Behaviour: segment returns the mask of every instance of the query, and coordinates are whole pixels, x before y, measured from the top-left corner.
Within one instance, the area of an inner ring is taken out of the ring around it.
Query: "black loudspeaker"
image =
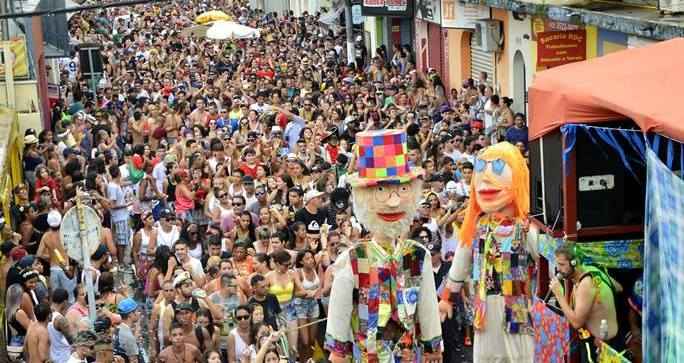
[[[562,187],[563,183],[562,176],[562,141],[560,132],[556,131],[529,142],[530,184],[530,215],[557,231],[563,228],[563,192]]]
[[[590,137],[586,131],[578,130],[575,148],[576,162],[577,197],[577,213],[578,227],[585,228],[612,226],[627,226],[644,224],[644,214],[646,178],[645,165],[639,162],[641,156],[621,138],[615,137],[616,142],[620,145],[625,156],[625,161],[621,158],[619,153],[600,139]]]
[[[100,46],[96,44],[90,44],[86,43],[79,46],[79,64],[81,73],[83,74],[85,78],[89,78],[95,74],[103,74],[103,64],[100,51]]]
[[[584,129],[578,129],[572,154],[575,159],[574,181],[576,188],[563,188],[564,179],[573,173],[563,169],[573,165],[570,160],[564,167],[563,152],[563,137],[560,131],[555,131],[533,141],[529,145],[530,177],[530,214],[554,231],[568,231],[564,218],[573,208],[576,213],[576,221],[567,221],[576,225],[580,240],[592,240],[602,236],[606,237],[620,235],[622,230],[634,231],[634,226],[643,225],[646,181],[645,166],[641,161],[642,157],[624,139],[616,138],[632,173],[625,165],[619,153],[599,137],[591,137]],[[564,195],[575,189],[574,195],[568,195],[567,200],[576,202],[570,206],[565,205]]]

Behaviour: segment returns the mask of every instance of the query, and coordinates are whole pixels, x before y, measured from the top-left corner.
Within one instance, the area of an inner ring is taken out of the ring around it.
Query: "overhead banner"
[[[586,60],[586,31],[582,29],[580,30],[541,32],[537,34],[537,67],[542,67],[549,68],[561,65]]]
[[[7,41],[0,41],[0,53],[4,53],[5,44],[9,44],[13,59],[13,78],[23,78],[28,77],[28,61],[26,44],[26,40],[22,37],[18,37]],[[0,61],[0,80],[4,81],[5,71],[5,65]],[[9,63],[9,61],[5,59],[5,63]],[[3,54],[0,58],[4,57]]]
[[[414,0],[363,0],[361,4],[362,6],[362,12],[363,16],[386,16],[409,17],[413,17],[413,6]]]

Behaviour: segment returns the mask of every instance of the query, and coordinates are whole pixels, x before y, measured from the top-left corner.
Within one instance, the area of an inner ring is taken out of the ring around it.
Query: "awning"
[[[579,123],[587,124],[626,119],[631,119],[645,132],[655,132],[684,143],[684,113],[680,99],[684,91],[684,38],[678,38],[641,48],[629,49],[590,60],[557,67],[537,73],[529,92],[530,121],[529,126],[530,139],[534,139],[557,129],[564,124]]]

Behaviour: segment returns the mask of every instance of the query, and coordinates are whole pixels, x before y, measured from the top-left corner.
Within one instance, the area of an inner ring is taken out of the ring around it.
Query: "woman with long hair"
[[[291,250],[300,251],[306,250],[308,247],[307,239],[306,226],[303,222],[299,221],[291,225],[291,230],[290,239],[288,243],[287,248]]]
[[[150,267],[145,285],[145,295],[153,298],[157,297],[164,281],[170,281],[173,277],[173,276],[177,261],[170,248],[165,245],[161,245],[156,248],[154,260]]]
[[[256,228],[252,219],[250,211],[244,210],[239,214],[238,222],[232,232],[232,236],[231,237],[236,244],[238,240],[239,241],[248,245],[252,247],[253,243],[257,240],[256,235]]]
[[[299,252],[296,262],[297,270],[295,270],[295,277],[297,282],[298,288],[296,292],[295,307],[299,326],[309,324],[320,316],[318,303],[321,293],[322,284],[317,271],[317,265],[314,252],[310,249]],[[306,360],[311,357],[313,353],[311,349],[315,342],[318,335],[317,324],[312,324],[308,326],[300,329],[300,340],[303,351],[299,352],[301,360]]]
[[[19,284],[13,284],[8,289],[6,293],[5,308],[5,316],[7,323],[7,337],[8,347],[11,353],[16,353],[23,352],[24,339],[31,320],[27,312],[22,309],[21,304],[24,291],[23,287]]]
[[[177,217],[182,220],[188,222],[192,222],[192,212],[195,207],[195,198],[197,189],[193,189],[193,185],[191,185],[191,177],[187,170],[183,169],[176,172],[175,205],[175,209]],[[194,187],[198,187],[198,184],[194,184]]]
[[[205,348],[212,350],[217,349],[219,345],[220,333],[215,324],[213,317],[211,313],[208,309],[204,308],[200,308],[196,314],[196,324],[201,327],[207,329],[211,338],[211,345],[205,343]]]
[[[297,286],[297,281],[293,271],[290,269],[292,259],[290,253],[286,250],[282,249],[275,252],[271,256],[275,264],[275,269],[265,276],[269,286],[269,293],[275,295],[281,307],[281,313],[279,317],[279,326],[286,326],[288,330],[288,341],[290,349],[290,353],[297,355],[298,340],[297,317],[294,301],[295,293]]]
[[[132,253],[131,253],[138,276],[139,280],[144,280],[149,268],[150,263],[156,249],[156,237],[157,233],[154,224],[154,219],[151,210],[143,210],[141,218],[143,225],[141,229],[136,232],[133,238]]]

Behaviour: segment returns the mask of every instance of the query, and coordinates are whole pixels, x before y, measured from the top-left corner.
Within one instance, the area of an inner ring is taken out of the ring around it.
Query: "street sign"
[[[70,208],[65,214],[60,229],[61,236],[68,255],[80,263],[84,264],[81,245],[81,236],[83,236],[84,248],[87,253],[88,258],[96,251],[100,244],[101,230],[101,222],[99,217],[93,209],[87,206],[82,206],[83,212],[83,220],[85,229],[81,235],[80,225],[78,212],[78,208],[74,207]]]
[[[362,15],[362,9],[361,5],[357,4],[351,6],[352,18],[352,23],[355,25],[363,24],[364,20],[364,18]]]

